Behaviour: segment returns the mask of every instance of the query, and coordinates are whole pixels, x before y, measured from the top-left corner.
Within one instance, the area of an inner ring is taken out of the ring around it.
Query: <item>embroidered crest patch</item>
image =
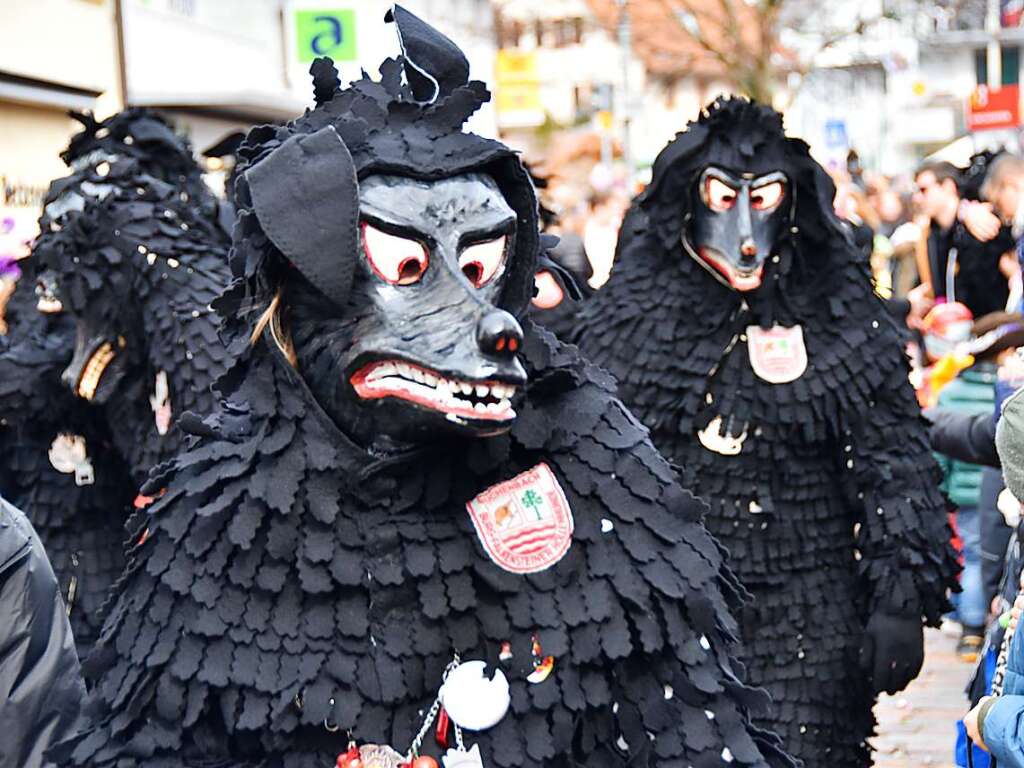
[[[767,331],[757,326],[748,326],[746,332],[748,339],[748,349],[751,366],[756,375],[767,382],[776,384],[792,382],[801,376],[807,368],[808,359],[801,325],[788,328],[776,325]]]
[[[491,487],[466,504],[481,543],[492,561],[506,571],[523,574],[546,570],[561,560],[571,547],[574,522],[567,499],[550,467],[545,462],[508,480]]]

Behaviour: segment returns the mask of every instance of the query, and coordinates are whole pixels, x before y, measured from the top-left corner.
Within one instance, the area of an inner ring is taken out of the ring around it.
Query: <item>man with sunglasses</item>
[[[911,305],[909,320],[913,326],[936,302],[957,300],[967,305],[976,317],[1004,309],[1009,293],[1009,287],[1005,274],[1000,271],[1000,258],[1012,245],[1008,231],[1004,230],[999,219],[987,205],[961,197],[961,170],[947,162],[932,162],[921,166],[916,173],[913,201],[919,213],[928,218],[928,225],[918,249],[918,267],[920,284],[907,295]]]

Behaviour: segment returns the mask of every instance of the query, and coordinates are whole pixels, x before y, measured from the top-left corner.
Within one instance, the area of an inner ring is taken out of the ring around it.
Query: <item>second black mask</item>
[[[694,195],[693,216],[688,230],[684,230],[684,244],[692,256],[721,282],[740,292],[755,290],[761,285],[765,263],[790,222],[792,208],[788,177],[781,171],[758,174],[728,170],[717,166],[709,166],[699,175]]]

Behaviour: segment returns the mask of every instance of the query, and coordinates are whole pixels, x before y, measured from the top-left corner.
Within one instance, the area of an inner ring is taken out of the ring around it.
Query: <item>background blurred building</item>
[[[916,0],[876,0],[878,13],[888,14],[868,35],[850,37],[814,56],[814,66],[802,80],[787,114],[789,128],[807,138],[819,156],[833,161],[855,147],[867,167],[892,173],[910,170],[925,156],[957,142],[949,157],[957,162],[976,149],[999,146],[1020,147],[1020,112],[1021,46],[1024,42],[1020,0],[970,0],[923,2]],[[830,13],[841,13],[851,5],[844,2],[829,4]]]
[[[33,235],[40,202],[51,179],[65,174],[65,168],[59,157],[76,125],[66,114],[68,110],[115,108],[121,99],[118,92],[114,6],[112,0],[34,0],[4,3],[0,34],[0,233],[3,244],[20,241]]]
[[[492,85],[494,100],[472,119],[474,131],[501,136],[524,151],[540,172],[587,176],[602,158],[601,173],[622,179],[626,166],[644,171],[662,146],[720,92],[751,92],[785,110],[789,131],[807,138],[819,159],[838,165],[856,148],[866,168],[897,172],[911,168],[924,156],[961,138],[958,148],[1020,143],[1020,83],[1024,0],[658,0],[405,0],[406,5],[458,41],[470,59],[472,75]],[[254,124],[288,120],[310,104],[309,64],[319,54],[333,57],[346,81],[399,51],[393,30],[381,23],[390,0],[5,0],[0,35],[0,230],[32,228],[41,195],[51,179],[65,172],[58,155],[77,126],[65,111],[92,109],[102,117],[128,104],[159,108],[201,150]]]
[[[59,157],[78,125],[66,115],[68,110],[92,110],[102,118],[126,106],[147,106],[159,110],[201,151],[254,124],[282,122],[299,115],[311,103],[310,62],[319,55],[333,56],[345,81],[358,77],[363,66],[375,73],[380,60],[400,53],[393,28],[382,23],[390,3],[385,0],[4,0],[0,37],[0,232],[4,242],[33,237],[42,197],[50,181],[67,172]],[[469,57],[473,76],[492,83],[497,49],[491,0],[405,0],[404,4],[459,41]],[[493,105],[473,117],[473,129],[493,136],[497,130]],[[220,172],[222,163],[213,159],[211,168]]]

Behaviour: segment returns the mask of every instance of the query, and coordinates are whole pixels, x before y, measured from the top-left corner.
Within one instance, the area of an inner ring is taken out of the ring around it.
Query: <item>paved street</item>
[[[954,653],[956,641],[937,630],[926,630],[926,661],[921,675],[903,692],[895,696],[883,695],[876,708],[880,734],[876,739],[876,765],[882,768],[918,768],[922,766],[949,768],[954,765],[952,755],[955,734],[954,723],[964,713],[966,701],[963,691],[973,666],[959,662]]]

